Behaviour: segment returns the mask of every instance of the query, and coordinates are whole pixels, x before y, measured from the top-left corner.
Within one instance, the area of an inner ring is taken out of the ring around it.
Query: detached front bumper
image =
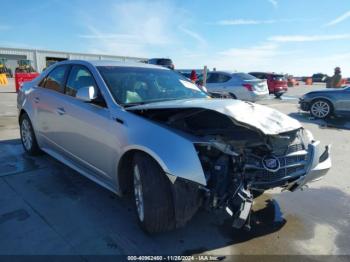
[[[296,180],[288,184],[286,188],[291,191],[294,191],[303,187],[308,183],[318,180],[322,177],[327,174],[332,165],[331,161],[330,152],[330,145],[326,146],[324,150],[320,147],[320,143],[321,142],[317,141],[311,144],[310,144],[308,149],[310,153],[310,161],[307,170],[306,174],[300,177]]]
[[[306,167],[306,173],[300,176],[297,176],[293,178],[287,177],[284,179],[279,181],[275,181],[286,190],[293,191],[300,189],[308,183],[318,180],[328,172],[331,167],[330,146],[326,146],[324,150],[321,148],[319,140],[308,145],[308,155],[309,161]],[[227,202],[226,211],[233,219],[233,223],[232,226],[236,228],[240,228],[246,225],[252,207],[253,201],[253,197],[250,191],[244,189],[242,186],[235,195]]]
[[[255,179],[250,185],[250,188],[259,191],[280,187],[288,190],[293,191],[303,186],[307,183],[317,179],[325,175],[331,167],[330,146],[322,148],[319,141],[314,141],[308,145],[307,151],[303,150],[294,152],[285,156],[279,158],[280,162],[283,163],[280,170],[275,173],[270,173],[262,170],[257,172],[263,172],[259,180]],[[266,176],[266,179],[262,180],[260,179]],[[285,163],[290,163],[286,165]]]

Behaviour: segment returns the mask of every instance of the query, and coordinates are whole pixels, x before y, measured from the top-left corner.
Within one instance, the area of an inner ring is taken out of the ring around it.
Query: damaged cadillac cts
[[[283,190],[295,191],[326,174],[331,166],[329,147],[321,148],[319,141],[314,140],[312,134],[301,126],[299,122],[273,109],[256,104],[237,100],[213,99],[179,74],[166,68],[140,63],[97,61],[72,61],[57,62],[36,79],[23,85],[18,94],[19,121],[21,138],[25,151],[33,155],[43,151],[96,182],[119,195],[129,194],[133,195],[137,217],[142,229],[151,233],[170,230],[184,225],[202,207],[212,210],[221,210],[232,217],[232,225],[238,229],[248,224],[254,197],[268,189],[279,187]]]

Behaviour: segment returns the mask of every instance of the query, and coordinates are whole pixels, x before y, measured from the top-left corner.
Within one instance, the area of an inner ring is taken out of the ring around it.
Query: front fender
[[[172,176],[179,177],[204,185],[206,185],[206,179],[199,159],[192,140],[189,137],[183,136],[176,131],[160,125],[129,112],[125,112],[128,119],[125,122],[126,127],[125,134],[127,134],[126,139],[122,148],[121,156],[131,150],[137,150],[145,152],[154,158],[159,164],[171,180],[173,180]]]

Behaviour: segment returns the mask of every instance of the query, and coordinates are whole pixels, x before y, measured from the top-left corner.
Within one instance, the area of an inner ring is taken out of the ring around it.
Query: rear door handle
[[[64,115],[66,113],[64,108],[63,107],[59,107],[58,109],[57,107],[57,113],[60,115]]]
[[[39,103],[40,102],[40,98],[39,97],[35,97],[34,100],[35,103]]]

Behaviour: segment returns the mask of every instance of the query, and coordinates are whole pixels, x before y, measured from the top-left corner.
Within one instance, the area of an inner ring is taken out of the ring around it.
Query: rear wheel
[[[27,114],[23,114],[20,119],[20,131],[21,141],[24,148],[27,153],[31,155],[38,155],[41,151],[39,147],[35,136],[33,127],[29,118]]]
[[[329,117],[331,113],[332,109],[332,105],[326,100],[320,99],[316,99],[318,100],[313,101],[310,107],[310,114],[316,118],[323,119]]]
[[[133,165],[133,176],[134,196],[138,220],[142,228],[149,233],[154,233],[166,231],[175,228],[174,207],[170,181],[156,161],[146,154],[138,153],[134,156]]]

